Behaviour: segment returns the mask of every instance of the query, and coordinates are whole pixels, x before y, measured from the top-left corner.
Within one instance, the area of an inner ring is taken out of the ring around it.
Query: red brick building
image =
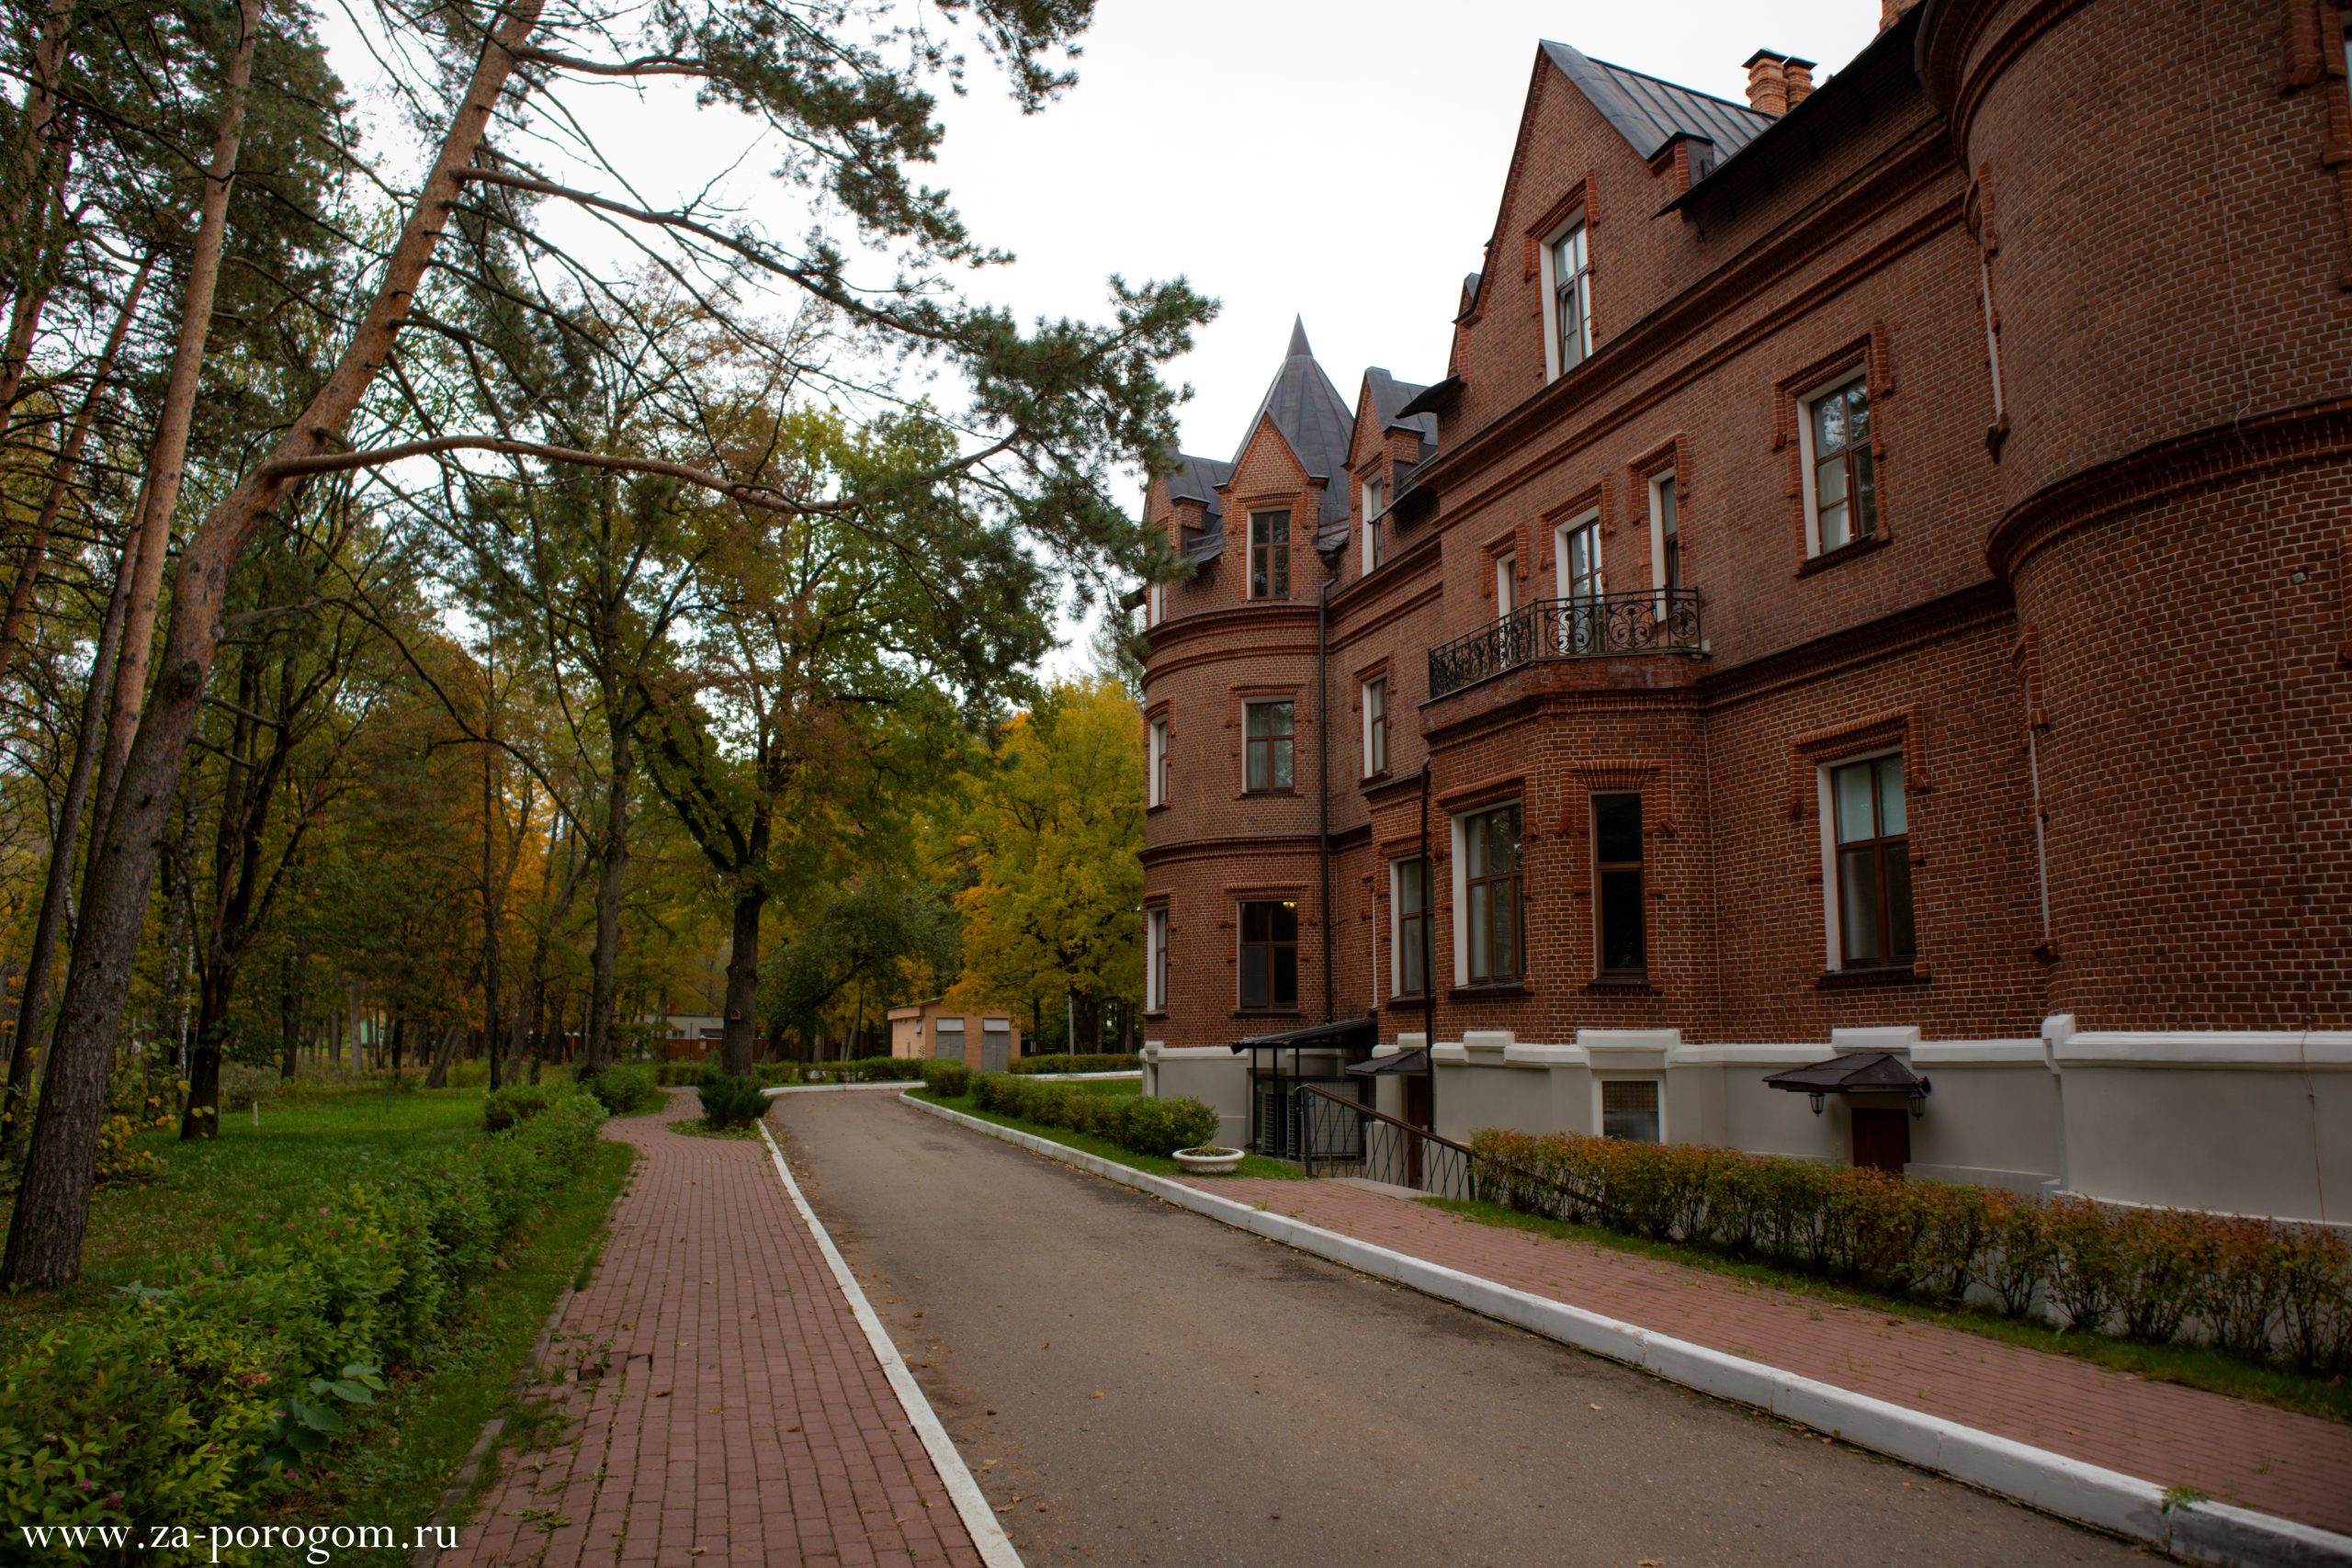
[[[1191,457],[1146,502],[1190,573],[1148,593],[1148,1034],[1170,1052],[1356,1018],[1380,1041],[1567,1043],[1593,1031],[1673,1031],[1679,1044],[1828,1043],[1864,1027],[1944,1042],[2042,1041],[2075,1032],[2345,1032],[2352,1020],[2352,32],[2331,1],[1928,0],[1817,86],[1808,61],[1758,51],[1747,105],[1723,101],[1545,42],[1534,51],[1522,119],[1482,266],[1463,286],[1442,378],[1423,388],[1371,369],[1342,398],[1298,333],[1229,460]]]

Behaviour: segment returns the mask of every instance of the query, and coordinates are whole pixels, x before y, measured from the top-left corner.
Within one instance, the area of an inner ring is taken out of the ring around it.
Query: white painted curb
[[[823,1093],[876,1089],[891,1089],[903,1093],[914,1085],[911,1080],[883,1080],[861,1083],[790,1085],[765,1087],[760,1092],[771,1098],[791,1094]]]
[[[908,1105],[1272,1240],[1723,1399],[1749,1405],[1853,1444],[2153,1547],[2184,1561],[2229,1568],[2352,1568],[2352,1538],[2271,1516],[2208,1501],[2165,1506],[2163,1488],[2148,1482],[1607,1317],[1248,1205],[902,1094]]]
[[[763,1122],[756,1123],[775,1167],[804,1224],[808,1227],[914,1429],[928,1452],[987,1568],[1023,1568],[1023,1562],[841,1254],[800,1190],[779,1147]]]

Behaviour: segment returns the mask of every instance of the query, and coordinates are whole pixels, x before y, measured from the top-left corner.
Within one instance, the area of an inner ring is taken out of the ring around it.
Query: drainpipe
[[[1421,891],[1422,917],[1424,1048],[1428,1053],[1430,1130],[1435,1129],[1434,1096],[1435,1076],[1434,1043],[1435,980],[1433,964],[1434,878],[1430,842],[1430,815],[1431,779],[1431,761],[1426,753],[1420,771],[1419,855],[1423,886]]]
[[[1319,923],[1321,927],[1324,1023],[1334,1021],[1335,1000],[1329,838],[1329,749],[1328,593],[1338,575],[1335,562],[1326,558],[1326,577],[1317,591],[1317,724]]]

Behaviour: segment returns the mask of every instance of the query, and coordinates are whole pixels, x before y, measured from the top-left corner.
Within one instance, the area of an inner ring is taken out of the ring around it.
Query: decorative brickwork
[[[1597,1027],[1679,1027],[1686,1042],[1826,1041],[1835,1027],[1907,1023],[1930,1039],[2032,1038],[2044,1015],[2072,1011],[2084,1030],[2352,1028],[2352,126],[2337,6],[2327,0],[1951,0],[1891,12],[1886,30],[1777,126],[1746,107],[1674,99],[1690,123],[1632,129],[1596,63],[1540,51],[1487,255],[1425,431],[1385,371],[1366,374],[1343,462],[1293,454],[1269,423],[1251,432],[1223,486],[1224,551],[1170,590],[1146,670],[1148,703],[1173,718],[1171,805],[1147,823],[1147,897],[1170,908],[1170,1005],[1151,1033],[1170,1047],[1219,1045],[1264,1026],[1235,1019],[1235,888],[1275,886],[1298,898],[1301,1013],[1359,1016],[1395,991],[1391,863],[1419,854],[1426,758],[1439,1038],[1494,1028],[1539,1043]],[[1848,975],[1838,968],[1819,791],[1825,768],[1900,750],[1917,960]],[[1673,472],[1681,583],[1700,597],[1701,650],[1623,651],[1572,604],[1522,646],[1495,626],[1495,563],[1514,555],[1522,607],[1567,596],[1556,525],[1597,512],[1606,593],[1645,610],[1657,582],[1651,480]],[[1521,803],[1526,965],[1512,987],[1455,990],[1455,815],[1503,797]],[[1800,402],[1851,369],[1866,378],[1876,529],[1841,550],[1809,553]],[[1646,984],[1596,983],[1593,794],[1640,795]],[[1597,317],[1590,356],[1547,382],[1541,240],[1583,212]],[[1295,694],[1296,790],[1237,796],[1241,689]],[[1247,513],[1276,506],[1294,519],[1289,601],[1245,598]],[[1364,776],[1361,680],[1387,677],[1387,771]],[[1430,650],[1461,637],[1490,651],[1458,691],[1430,700]],[[1383,565],[1366,571],[1361,482],[1386,486]],[[1180,549],[1201,508],[1159,484],[1147,505]],[[1317,592],[1328,570],[1328,725],[1317,711]],[[1382,1039],[1422,1027],[1418,1000],[1381,1018]],[[1326,482],[1349,488],[1344,532],[1322,497]]]

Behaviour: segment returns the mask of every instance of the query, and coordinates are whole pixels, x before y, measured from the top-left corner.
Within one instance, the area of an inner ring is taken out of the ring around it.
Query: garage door
[[[1008,1070],[1010,1055],[1010,1021],[985,1020],[983,1032],[982,1071],[999,1073]]]
[[[935,1058],[960,1061],[965,1060],[965,1030],[961,1020],[942,1020],[937,1023],[933,1054]]]

